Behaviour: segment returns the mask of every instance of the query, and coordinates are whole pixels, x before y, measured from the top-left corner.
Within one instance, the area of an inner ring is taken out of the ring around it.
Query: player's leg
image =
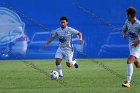
[[[136,68],[140,68],[140,60],[138,59],[136,59],[136,61],[134,63],[136,67]]]
[[[60,78],[64,76],[63,75],[61,63],[63,56],[62,51],[61,53],[61,49],[58,49],[55,55],[56,61],[55,60],[57,72],[59,73],[59,76]]]
[[[133,70],[133,62],[135,61],[136,57],[132,55],[128,58],[127,63],[127,72],[128,70],[127,75],[127,82],[130,83],[132,78]]]
[[[62,59],[58,58],[56,58],[56,62],[55,60],[57,72],[59,73],[59,76],[60,78],[64,76],[63,75],[61,63]]]
[[[135,54],[137,59],[136,59],[134,63],[136,67],[136,68],[140,68],[140,46],[139,44],[136,48],[136,52],[137,51]]]
[[[70,62],[66,62],[67,67],[69,67],[69,68],[73,66],[74,65]]]
[[[132,78],[133,72],[133,62],[135,61],[136,57],[132,55],[130,55],[127,61],[127,81],[126,81],[121,85],[124,87],[130,87],[130,83]]]
[[[66,62],[66,64],[69,68],[73,66],[76,68],[78,68],[78,64],[76,59],[73,59],[73,51],[67,51],[65,56]]]
[[[123,87],[130,87],[130,84],[133,72],[133,64],[135,61],[135,60],[139,58],[140,54],[140,47],[139,46],[135,47],[130,45],[130,47],[129,45],[130,55],[127,61],[127,81],[122,84]]]
[[[78,64],[76,59],[72,60],[74,61],[67,61],[66,64],[69,68],[74,66],[77,70],[78,66]]]

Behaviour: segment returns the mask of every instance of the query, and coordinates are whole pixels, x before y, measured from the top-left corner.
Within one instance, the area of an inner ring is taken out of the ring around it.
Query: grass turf
[[[133,86],[130,88],[125,88],[121,87],[121,83],[125,80],[126,76],[126,72],[127,68],[126,63],[126,59],[82,59],[77,61],[79,61],[79,67],[77,70],[73,68],[70,68],[66,67],[65,62],[62,62],[64,78],[62,79],[54,80],[50,80],[49,74],[51,70],[56,70],[55,67],[54,60],[30,60],[24,61],[18,60],[0,61],[0,93],[133,93],[139,93],[140,81],[140,74],[139,69],[134,68],[133,80],[134,80]]]

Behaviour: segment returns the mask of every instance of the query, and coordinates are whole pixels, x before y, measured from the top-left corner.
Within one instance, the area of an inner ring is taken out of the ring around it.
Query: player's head
[[[128,20],[131,21],[129,20],[135,19],[136,15],[136,9],[132,7],[129,7],[126,11]]]
[[[67,17],[63,16],[60,18],[60,20],[61,28],[65,28],[67,26],[68,22],[68,21]]]

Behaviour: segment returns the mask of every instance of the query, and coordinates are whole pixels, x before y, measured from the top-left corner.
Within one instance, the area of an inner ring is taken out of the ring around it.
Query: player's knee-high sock
[[[57,72],[58,72],[60,76],[63,76],[62,69],[61,63],[60,65],[56,65]]]
[[[127,82],[130,83],[131,81],[132,76],[133,72],[133,64],[131,63],[132,64],[127,64],[127,72],[128,70],[127,75]]]

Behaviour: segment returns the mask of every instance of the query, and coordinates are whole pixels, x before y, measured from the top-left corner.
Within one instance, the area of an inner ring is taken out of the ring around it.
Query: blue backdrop
[[[138,12],[137,14],[138,20],[140,16],[139,10],[140,12],[140,6],[139,8],[140,0],[11,0],[7,1],[5,0],[1,0],[0,4],[2,8],[3,7],[6,7],[14,11],[19,15],[21,19],[25,24],[25,33],[28,37],[28,43],[27,54],[24,56],[27,58],[54,58],[54,55],[57,47],[57,39],[52,43],[50,45],[47,49],[43,49],[42,46],[48,39],[51,35],[50,31],[51,32],[55,29],[59,27],[59,18],[62,16],[67,16],[69,20],[69,26],[70,26],[82,32],[83,34],[83,39],[85,40],[85,44],[84,46],[79,46],[77,41],[74,41],[76,47],[80,47],[80,49],[84,48],[82,52],[80,52],[75,49],[75,56],[79,58],[123,58],[128,56],[129,54],[128,45],[128,41],[127,39],[125,40],[122,38],[121,31],[115,29],[121,29],[122,26],[126,19],[126,15],[125,12],[128,7],[132,6],[136,8]]]

